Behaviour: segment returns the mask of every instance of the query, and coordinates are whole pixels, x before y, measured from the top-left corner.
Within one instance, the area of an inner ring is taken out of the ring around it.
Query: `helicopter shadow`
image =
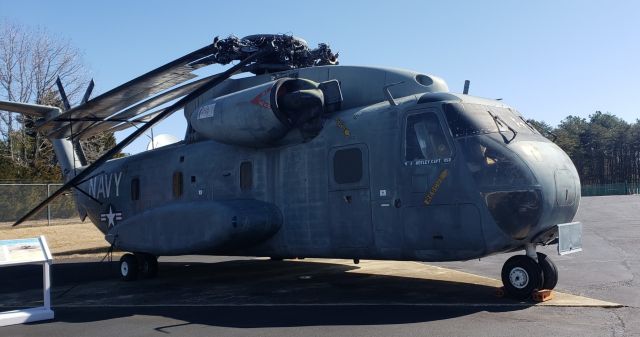
[[[117,262],[64,262],[53,265],[53,280],[52,299],[57,321],[75,323],[92,322],[143,315],[165,317],[186,322],[175,325],[160,326],[155,329],[164,332],[183,325],[194,324],[243,328],[327,325],[364,325],[397,324],[433,321],[468,315],[483,311],[498,312],[521,310],[533,305],[496,297],[494,287],[472,283],[359,272],[360,266],[329,262],[292,260],[280,261],[258,260],[233,260],[213,263],[161,262],[158,278],[123,283],[117,275]],[[4,307],[36,306],[41,297],[41,268],[35,265],[11,268],[11,275],[0,280],[0,299],[9,297],[9,301],[0,300]]]

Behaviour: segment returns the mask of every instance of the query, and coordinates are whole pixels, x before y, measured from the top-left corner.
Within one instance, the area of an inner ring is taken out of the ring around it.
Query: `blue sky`
[[[570,114],[586,117],[597,110],[613,113],[633,123],[640,115],[633,98],[640,88],[640,67],[636,64],[640,59],[640,2],[628,1],[326,1],[316,2],[290,1],[153,1],[60,1],[0,0],[0,18],[31,26],[42,26],[54,35],[71,40],[72,44],[81,50],[96,82],[95,94],[103,92],[151,69],[211,42],[214,36],[245,35],[260,33],[290,33],[304,38],[313,46],[320,42],[328,42],[334,51],[339,51],[341,64],[351,65],[358,64],[405,68],[438,75],[447,81],[452,92],[461,92],[465,78],[471,80],[471,94],[484,97],[499,98],[518,109],[527,117],[555,124]],[[182,138],[186,124],[180,112],[154,129],[155,134],[170,133]],[[139,140],[126,151],[136,152],[145,147],[148,140]],[[121,139],[127,134],[119,133],[116,138]]]

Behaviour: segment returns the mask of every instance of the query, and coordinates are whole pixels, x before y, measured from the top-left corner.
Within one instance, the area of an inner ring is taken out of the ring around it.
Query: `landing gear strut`
[[[506,294],[519,300],[523,300],[529,297],[536,290],[546,289],[551,290],[556,286],[558,279],[558,270],[554,263],[543,253],[536,253],[534,245],[527,245],[526,250],[526,255],[519,255],[513,256],[506,261],[502,269],[501,276]]]
[[[138,253],[132,254],[128,253],[123,255],[120,261],[120,275],[123,281],[132,281],[138,279],[140,276],[144,278],[152,278],[156,276],[158,271],[158,266],[157,257],[153,255],[145,253]]]

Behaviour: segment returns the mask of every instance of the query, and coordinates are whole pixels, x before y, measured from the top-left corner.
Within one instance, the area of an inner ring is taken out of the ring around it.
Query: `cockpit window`
[[[519,157],[512,151],[505,147],[503,142],[495,135],[483,135],[481,136],[469,137],[458,139],[461,148],[468,168],[481,191],[483,192],[493,190],[497,187],[522,186],[531,186],[536,184],[536,180]]]
[[[416,114],[407,116],[406,137],[406,146],[405,161],[425,160],[451,157],[451,150],[448,144],[442,128],[436,115],[432,112]]]
[[[530,134],[535,133],[534,129],[528,125],[518,112],[513,109],[493,106],[469,103],[449,103],[444,106],[445,115],[452,133],[454,137],[463,137],[498,132],[509,132],[509,128],[513,129],[518,133]],[[492,116],[498,117],[497,124]]]

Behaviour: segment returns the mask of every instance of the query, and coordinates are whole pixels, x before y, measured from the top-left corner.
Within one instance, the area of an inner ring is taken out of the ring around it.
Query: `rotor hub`
[[[278,34],[256,34],[240,38],[232,36],[223,39],[215,38],[213,44],[216,50],[212,60],[208,60],[212,63],[226,64],[236,60],[241,60],[258,51],[267,48],[271,48],[273,52],[258,59],[243,70],[257,74],[269,73],[307,67],[338,64],[338,54],[332,52],[328,44],[320,43],[316,49],[310,49],[304,39],[290,35]]]

